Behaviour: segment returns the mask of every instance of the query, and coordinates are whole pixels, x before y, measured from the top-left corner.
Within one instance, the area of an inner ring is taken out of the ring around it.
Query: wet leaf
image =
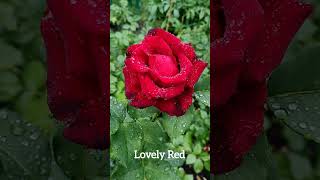
[[[47,137],[38,129],[31,124],[21,120],[19,116],[15,113],[2,109],[0,115],[1,113],[0,122],[0,161],[3,167],[3,172],[4,179],[8,179],[10,176],[14,179],[22,179],[47,180],[48,176],[50,172],[51,164],[51,154],[49,141]]]

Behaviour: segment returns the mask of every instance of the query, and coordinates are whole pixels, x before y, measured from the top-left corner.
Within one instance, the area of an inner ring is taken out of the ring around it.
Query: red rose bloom
[[[64,136],[73,141],[87,146],[91,148],[97,148],[101,149],[106,148],[109,143],[108,136],[109,138],[109,124],[107,120],[107,106],[109,106],[108,96],[109,88],[108,71],[109,63],[108,59],[109,45],[109,41],[108,37],[109,31],[109,23],[107,23],[107,3],[105,0],[83,1],[57,0],[47,0],[48,9],[44,18],[42,19],[41,28],[47,51],[47,80],[48,102],[51,111],[57,119],[65,123],[66,127],[64,131]]]
[[[192,103],[192,95],[194,90],[194,86],[207,64],[197,58],[194,50],[191,44],[184,43],[179,39],[173,35],[161,29],[152,29],[140,44],[136,44],[129,47],[127,51],[127,55],[123,71],[125,79],[125,90],[127,98],[130,100],[130,105],[140,108],[144,108],[150,106],[154,106],[172,116],[180,116],[185,113]]]
[[[288,46],[292,38],[311,11],[311,7],[295,0],[214,0],[212,5],[211,32],[212,38],[211,57],[213,70],[212,85],[213,118],[212,141],[212,172],[215,174],[226,172],[238,167],[244,154],[247,153],[256,142],[257,137],[261,134],[263,128],[264,110],[264,105],[267,95],[267,91],[266,80],[274,68],[279,65]]]

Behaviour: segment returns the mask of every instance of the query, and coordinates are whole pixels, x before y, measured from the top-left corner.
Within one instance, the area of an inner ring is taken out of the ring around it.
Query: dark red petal
[[[225,22],[223,10],[221,7],[221,0],[213,0],[212,2],[211,11],[212,17],[211,15],[210,21],[211,21],[210,23],[212,27],[211,26],[211,30],[213,37],[213,39],[214,41],[222,37],[223,37],[224,30],[225,26]]]
[[[173,50],[176,46],[179,46],[181,42],[181,40],[172,34],[160,28],[153,28],[155,29],[151,29],[148,33],[148,36],[157,36],[161,37]]]
[[[184,114],[181,109],[181,108],[178,107],[177,104],[178,103],[176,99],[171,99],[167,100],[158,100],[156,103],[155,107],[157,107],[160,111],[165,112],[171,116],[180,116]]]
[[[148,72],[149,70],[149,69],[144,62],[139,59],[134,57],[129,57],[131,58],[126,58],[125,63],[126,66],[130,72],[134,72],[139,73]]]
[[[142,44],[145,48],[148,55],[153,54],[159,54],[163,55],[172,56],[172,51],[170,47],[168,45],[161,37],[155,36],[146,36],[142,42]]]
[[[228,101],[236,91],[238,87],[238,82],[242,68],[242,66],[233,65],[235,66],[230,66],[223,68],[221,68],[213,73],[212,82],[213,82],[210,87],[212,88],[213,96],[213,103],[214,107],[222,105],[227,103]]]
[[[107,127],[105,107],[105,102],[100,102],[97,100],[93,100],[87,103],[77,114],[77,120],[69,126],[64,130],[64,136],[69,139],[76,143],[83,144],[90,148],[103,149],[107,147],[107,136],[106,127]]]
[[[195,53],[194,49],[190,43],[183,43],[182,45],[181,43],[182,49],[184,52],[184,53],[189,60],[193,63],[196,59],[197,58]]]
[[[188,76],[191,74],[193,66],[189,59],[182,53],[179,53],[178,58],[179,63],[180,67],[180,71],[179,73],[175,75],[170,77],[161,75],[156,71],[152,69],[150,69],[150,73],[154,79],[158,80],[161,85],[168,87],[168,86],[177,85],[181,84],[186,82]]]
[[[154,98],[159,98],[170,99],[175,97],[182,93],[184,90],[184,84],[179,85],[171,87],[166,88],[162,88],[156,85],[151,78],[147,75],[142,75],[144,76],[140,76],[140,82],[142,91],[146,96]]]
[[[191,106],[193,98],[192,99],[193,89],[191,88],[187,88],[182,94],[177,97],[173,99],[167,100],[163,100],[161,99],[157,100],[155,105],[157,108],[163,112],[165,112],[172,116],[182,116],[188,109]]]
[[[168,77],[173,76],[177,74],[179,70],[178,69],[178,65],[176,61],[174,56],[169,56],[163,55],[155,54],[149,56],[149,67],[159,73],[159,75]]]
[[[130,100],[130,105],[131,105],[138,108],[143,108],[155,105],[156,104],[156,100],[151,98],[146,97],[144,94],[140,93],[139,92],[136,96],[131,99]]]
[[[194,92],[193,88],[187,88],[183,94],[176,98],[179,104],[179,107],[183,113],[184,114],[192,104],[193,99],[192,96],[193,92]]]
[[[295,0],[284,0],[275,2],[271,0],[267,0],[262,2],[265,13],[265,20],[264,18],[265,25],[263,31],[257,39],[257,43],[253,43],[249,48],[248,55],[249,62],[248,73],[247,78],[253,80],[263,81],[275,67],[279,65],[284,55],[289,44],[293,38],[295,34],[309,15],[312,9],[310,5],[305,4]]]
[[[75,111],[76,111],[80,103],[84,102],[87,98],[92,96],[88,93],[88,89],[81,91],[73,91],[74,88],[78,89],[82,89],[83,82],[73,78],[67,74],[66,70],[65,59],[65,52],[63,48],[63,42],[60,33],[55,25],[54,20],[50,12],[42,19],[41,26],[42,33],[44,38],[47,51],[47,56],[48,74],[47,78],[48,98],[48,104],[50,109],[58,119],[63,120]]]
[[[227,24],[225,32],[224,37],[220,39],[213,42],[211,50],[211,53],[213,61],[213,67],[221,66],[225,66],[229,64],[238,64],[245,59],[243,59],[244,52],[250,43],[256,38],[257,34],[263,27],[263,10],[259,3],[255,0],[240,1],[228,0],[221,0],[225,11],[225,16]]]
[[[196,83],[200,77],[205,68],[206,68],[207,64],[207,63],[201,60],[196,60],[193,64],[193,69],[189,76],[187,80],[187,86],[191,88],[193,88]]]
[[[107,33],[107,27],[109,23],[107,23],[107,1],[103,0],[83,1],[58,0],[57,0],[48,0],[47,3],[50,10],[54,10],[55,16],[59,17],[59,21],[63,21],[63,23],[70,23],[75,25],[83,31],[90,33],[99,34],[103,34]]]
[[[262,132],[264,115],[264,104],[266,99],[267,89],[265,84],[260,84],[253,86],[243,87],[237,94],[233,96],[227,104],[218,108],[214,109],[214,117],[212,133],[212,141],[211,146],[213,158],[211,162],[213,173],[217,174],[230,171],[239,166],[244,154],[245,155],[256,142],[257,138],[260,134]]]
[[[139,79],[138,74],[134,73],[129,71],[127,67],[124,67],[123,71],[125,83],[125,93],[127,98],[130,99],[137,95],[141,90],[140,86],[140,82]]]

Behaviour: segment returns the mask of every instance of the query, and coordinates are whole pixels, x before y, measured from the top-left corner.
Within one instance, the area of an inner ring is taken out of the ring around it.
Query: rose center
[[[174,57],[173,56],[169,56],[156,54],[154,55],[150,55],[149,58],[149,67],[152,69],[156,70],[160,75],[165,76],[172,76],[176,75],[179,71],[177,63]]]

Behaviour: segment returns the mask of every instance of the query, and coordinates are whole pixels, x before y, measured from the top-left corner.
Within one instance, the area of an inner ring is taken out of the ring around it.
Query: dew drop
[[[303,122],[301,122],[300,124],[299,122],[299,127],[303,129],[307,128],[307,124]]]
[[[6,142],[6,137],[4,136],[0,136],[0,141],[4,143]]]
[[[293,111],[297,109],[299,107],[295,104],[289,104],[288,107],[289,110]]]
[[[73,153],[72,152],[69,156],[69,158],[73,161],[77,159],[76,155]]]
[[[36,132],[32,134],[31,133],[30,138],[32,140],[37,140],[39,136],[40,135]]]
[[[4,120],[8,118],[8,113],[5,111],[0,111],[0,118]]]
[[[287,114],[285,110],[280,109],[278,110],[277,110],[274,112],[275,116],[279,119],[286,119],[287,118]]]
[[[270,106],[274,109],[280,109],[280,104],[276,103],[275,103]]]

